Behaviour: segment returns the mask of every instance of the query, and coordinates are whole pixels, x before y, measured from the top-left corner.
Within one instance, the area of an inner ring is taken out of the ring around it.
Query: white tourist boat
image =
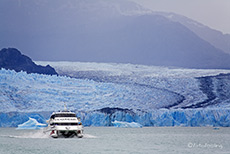
[[[65,137],[65,138],[72,137],[76,137],[74,136],[81,138],[83,137],[83,126],[81,122],[80,118],[76,117],[76,114],[73,112],[67,110],[67,109],[63,110],[65,111],[53,112],[49,120],[47,121],[48,125],[44,130],[45,133],[50,133],[50,136],[54,138]]]

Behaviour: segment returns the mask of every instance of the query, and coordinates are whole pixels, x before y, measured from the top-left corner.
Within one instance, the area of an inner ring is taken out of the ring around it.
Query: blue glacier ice
[[[128,123],[130,122],[116,121],[116,120],[113,122],[111,123],[115,126],[113,127],[126,128],[142,128],[142,125],[138,123],[132,122]]]
[[[120,110],[113,113],[104,113],[97,111],[87,112],[78,112],[78,116],[81,117],[82,121],[85,126],[114,126],[113,121],[121,121],[130,123],[133,122],[137,123],[143,126],[155,126],[159,127],[164,126],[188,126],[192,127],[209,126],[213,126],[230,127],[230,110],[222,109],[195,109],[197,110],[189,109],[180,109],[176,110],[160,109],[161,110],[156,110],[149,112]]]
[[[40,114],[36,112],[32,113],[32,112],[23,113],[25,112],[1,112],[0,115],[0,127],[19,127],[17,126],[23,123],[24,123],[29,120],[29,117],[35,119],[40,123],[45,124],[46,124],[46,120],[46,119],[48,119],[43,117],[47,117],[52,113],[48,112],[48,113],[43,112]]]
[[[230,127],[230,79],[229,70],[202,70],[149,66],[126,64],[81,63],[59,62],[42,62],[46,65],[49,64],[56,69],[61,76],[51,75],[28,74],[24,72],[18,72],[2,69],[0,71],[0,127],[15,127],[28,121],[28,117],[36,119],[38,123],[46,124],[45,120],[49,118],[50,114],[54,111],[63,110],[63,102],[66,102],[69,110],[76,112],[85,126],[113,126],[113,121],[120,121],[130,123],[134,122],[144,126],[221,126]]]
[[[63,102],[68,102],[68,106],[71,111],[76,109],[86,111],[95,110],[107,107],[115,107],[139,109],[140,108],[144,110],[149,110],[166,106],[182,100],[183,97],[175,93],[165,90],[147,87],[143,87],[138,85],[122,84],[98,82],[86,79],[77,79],[61,76],[53,76],[34,74],[28,74],[24,72],[15,73],[17,72],[2,69],[4,70],[0,70],[0,87],[1,85],[0,94],[0,99],[1,105],[0,112],[30,112],[53,111],[59,110]]]
[[[46,124],[39,123],[36,119],[32,118],[29,117],[29,120],[22,124],[18,125],[17,129],[39,129],[43,128],[47,126]]]

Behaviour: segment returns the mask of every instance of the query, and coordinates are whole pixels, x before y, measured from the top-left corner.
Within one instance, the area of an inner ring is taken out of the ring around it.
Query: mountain
[[[57,73],[55,70],[55,69],[48,65],[44,67],[44,66],[37,65],[28,57],[22,54],[21,53],[20,51],[14,48],[7,48],[9,49],[3,48],[5,49],[0,50],[0,68],[10,69],[11,70],[15,70],[16,72],[25,71],[28,73],[35,73],[53,75],[57,75]]]
[[[154,12],[154,14],[156,14],[164,16],[173,21],[178,22],[182,24],[188,28],[201,38],[204,40],[205,40],[217,48],[229,54],[230,54],[230,34],[224,34],[221,32],[210,28],[198,22],[188,18],[184,16],[173,13],[159,12]]]
[[[124,0],[68,0],[64,1],[60,0],[52,1],[54,0],[21,0],[17,3],[13,0],[4,0],[0,2],[1,20],[0,30],[1,34],[1,38],[0,47],[12,46],[13,45],[23,50],[25,54],[29,55],[36,60],[50,60],[54,61],[61,60],[71,61],[128,63],[139,64],[167,66],[173,66],[191,68],[221,68],[230,69],[230,55],[219,49],[206,40],[179,21],[172,20],[161,14],[155,14],[150,10],[146,9],[135,3]]]
[[[130,21],[126,20],[127,25],[115,33],[111,32],[105,34],[99,33],[95,39],[94,36],[90,37],[94,40],[92,44],[94,51],[99,51],[104,54],[97,56],[94,61],[99,59],[108,62],[116,62],[140,64],[150,65],[167,66],[173,66],[191,68],[229,68],[229,64],[230,56],[222,51],[216,48],[196,35],[183,25],[179,23],[170,21],[163,17],[158,15],[144,15],[136,17],[129,20]],[[103,40],[97,38],[106,38]],[[97,46],[98,43],[101,46]]]

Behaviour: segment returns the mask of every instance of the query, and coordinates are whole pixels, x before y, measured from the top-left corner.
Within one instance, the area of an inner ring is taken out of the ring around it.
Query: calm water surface
[[[14,128],[0,128],[0,154],[66,154],[81,153],[85,154],[118,153],[130,153],[143,154],[147,153],[152,154],[157,154],[161,153],[166,154],[192,154],[196,153],[205,154],[210,154],[214,153],[219,154],[230,154],[230,128],[224,128],[214,129],[210,127],[190,128],[192,127],[160,127],[138,128],[121,128],[99,127],[89,127],[84,129],[84,137],[80,139],[76,138],[65,139],[63,138],[53,139],[42,133],[42,130],[17,130]]]

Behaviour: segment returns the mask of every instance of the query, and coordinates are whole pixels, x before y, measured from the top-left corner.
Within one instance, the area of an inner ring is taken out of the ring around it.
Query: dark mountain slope
[[[21,53],[20,51],[14,48],[7,48],[9,49],[3,48],[5,49],[0,50],[0,68],[11,69],[9,70],[14,70],[17,72],[21,71],[25,71],[28,73],[35,73],[53,75],[57,75],[57,73],[55,70],[55,69],[48,65],[45,67],[38,65],[37,65],[28,57],[22,54]]]
[[[113,28],[109,29],[105,32],[90,35],[90,41],[88,41],[89,45],[83,49],[99,53],[92,57],[91,56],[92,61],[97,61],[131,63],[151,65],[176,66],[190,68],[230,68],[230,55],[223,52],[197,36],[197,35],[181,24],[176,22],[171,21],[161,16],[155,15],[144,15],[127,19],[125,25],[119,26],[120,29]],[[95,29],[95,31],[100,31],[100,28]],[[89,57],[83,57],[90,60],[90,54]]]
[[[221,32],[217,30],[215,30],[198,22],[188,18],[184,16],[173,13],[159,12],[154,12],[154,14],[156,14],[164,16],[170,20],[180,23],[188,28],[201,38],[205,40],[213,45],[217,48],[222,50],[227,53],[230,53],[230,34],[224,34]]]

